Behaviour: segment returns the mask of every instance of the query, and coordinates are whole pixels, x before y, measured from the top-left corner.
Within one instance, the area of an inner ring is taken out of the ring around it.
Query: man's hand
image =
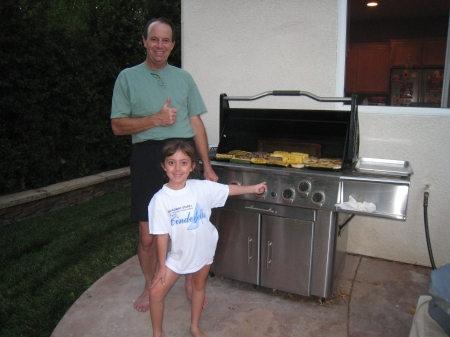
[[[157,121],[158,126],[168,126],[174,124],[176,120],[178,110],[175,108],[171,108],[170,105],[171,101],[170,97],[168,97],[166,102],[161,109],[157,114],[157,118],[158,122]]]
[[[211,181],[216,182],[218,181],[218,177],[212,168],[210,164],[209,166],[204,165],[204,177],[205,179]]]

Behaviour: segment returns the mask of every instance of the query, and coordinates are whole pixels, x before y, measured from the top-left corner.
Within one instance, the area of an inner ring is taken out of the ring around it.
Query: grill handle
[[[252,237],[248,237],[248,262],[249,266],[251,264],[252,256],[252,241],[253,241]]]
[[[229,101],[249,101],[258,99],[267,96],[306,96],[317,101],[322,102],[351,102],[351,97],[320,97],[306,91],[284,90],[275,90],[273,91],[268,91],[252,96],[223,96],[223,99]]]
[[[245,209],[249,209],[252,210],[268,212],[276,214],[277,212],[275,211],[271,209],[273,208],[265,209],[261,208],[253,207],[253,205],[249,206],[245,206]]]
[[[267,269],[269,269],[270,265],[272,262],[272,248],[273,244],[272,241],[268,241],[267,244],[267,262],[266,260],[267,265]]]

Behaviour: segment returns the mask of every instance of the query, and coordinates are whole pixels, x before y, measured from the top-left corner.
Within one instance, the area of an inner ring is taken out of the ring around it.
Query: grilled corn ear
[[[293,156],[295,157],[286,157],[281,160],[285,163],[292,164],[299,164],[303,163],[303,157],[299,156],[297,157]]]
[[[234,158],[233,158],[229,161],[233,163],[245,164],[249,164],[252,162],[248,159]]]
[[[233,156],[235,155],[229,154],[216,154],[215,157],[218,160],[229,160],[235,157]]]
[[[268,161],[266,159],[260,158],[251,158],[251,163],[256,164],[264,165],[267,164]]]
[[[309,158],[309,154],[305,153],[297,152],[292,152],[291,151],[290,156],[300,156],[304,158]]]

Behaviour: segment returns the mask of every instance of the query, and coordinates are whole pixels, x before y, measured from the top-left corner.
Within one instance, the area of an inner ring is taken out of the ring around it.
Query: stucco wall
[[[429,184],[429,195],[428,217],[433,253],[437,266],[450,263],[450,212],[448,191],[450,187],[450,176],[449,172],[450,162],[448,147],[450,143],[450,118],[446,116],[406,115],[397,115],[378,113],[363,113],[359,113],[361,139],[360,156],[365,157],[409,160],[414,172],[411,178],[411,186],[407,210],[407,218],[405,222],[384,220],[366,217],[355,217],[350,225],[348,250],[352,252],[399,261],[424,265],[430,265],[427,250],[424,225],[423,203],[425,187]]]
[[[182,0],[182,27],[183,67],[194,75],[209,111],[201,117],[206,125],[210,145],[217,144],[219,137],[219,93],[231,95],[252,95],[271,90],[304,90],[320,96],[339,96],[343,94],[343,77],[345,61],[345,0],[297,0],[274,1],[255,0],[239,1]],[[407,218],[406,222],[356,216],[349,225],[348,252],[430,266],[426,244],[423,221],[423,195],[426,185],[430,185],[429,221],[434,257],[438,266],[450,262],[450,208],[448,202],[450,160],[448,154],[450,118],[448,109],[439,116],[428,116],[429,110],[406,110],[405,114],[388,113],[384,110],[360,107],[360,127],[361,137],[360,156],[380,158],[409,160],[414,170],[409,198]],[[299,108],[336,108],[333,104],[318,103],[305,97],[267,97],[251,102],[252,106]]]
[[[335,72],[336,58],[336,28],[337,24],[336,1],[297,1],[293,0],[283,1],[251,1],[229,0],[225,1],[185,0],[182,4],[182,66],[193,75],[202,94],[209,112],[202,117],[207,129],[209,143],[218,144],[219,127],[218,123],[219,95],[225,93],[231,96],[242,95],[246,96],[273,90],[305,90],[320,96],[334,96],[336,84]],[[278,106],[314,105],[315,101],[305,98],[295,98],[284,97],[276,99]],[[261,100],[252,102],[253,106],[266,105],[273,101],[274,97],[267,97]],[[308,27],[308,31],[299,31],[299,27]],[[237,106],[240,102],[232,102],[233,106]]]

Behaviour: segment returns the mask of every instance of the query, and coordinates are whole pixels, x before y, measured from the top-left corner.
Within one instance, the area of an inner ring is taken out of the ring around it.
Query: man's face
[[[147,39],[143,38],[143,43],[147,51],[147,56],[146,61],[147,65],[154,69],[159,69],[165,67],[167,63],[168,58],[175,45],[175,41],[172,41],[172,30],[170,26],[164,23],[159,22],[155,22],[150,25],[148,33]]]

